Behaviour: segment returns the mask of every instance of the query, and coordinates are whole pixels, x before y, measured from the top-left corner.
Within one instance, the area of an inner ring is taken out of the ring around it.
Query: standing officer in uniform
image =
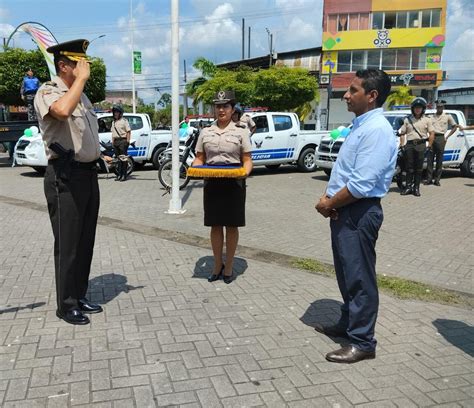
[[[41,84],[38,78],[34,76],[33,71],[29,68],[28,68],[22,82],[21,88],[20,90],[21,98],[26,102],[28,110],[28,120],[31,121],[37,120],[36,113],[34,107],[34,99],[37,92]]]
[[[416,97],[411,104],[412,115],[406,117],[403,124],[399,130],[401,146],[404,145],[407,171],[407,177],[406,188],[401,193],[401,195],[407,195],[412,194],[418,197],[420,196],[420,184],[422,176],[424,158],[426,147],[426,141],[430,150],[434,139],[434,133],[431,119],[424,114],[426,109],[427,103],[425,99],[421,97]]]
[[[431,117],[434,134],[434,138],[427,165],[427,176],[424,182],[425,185],[429,185],[433,183],[433,174],[434,160],[436,160],[436,168],[434,176],[434,185],[440,186],[440,181],[442,170],[443,157],[447,139],[453,134],[454,134],[457,128],[456,123],[452,117],[452,116],[443,112],[445,103],[447,103],[443,100],[436,100],[436,113]],[[450,126],[451,130],[445,139],[445,134]]]
[[[120,159],[120,156],[127,156],[127,152],[130,141],[131,133],[131,129],[128,121],[123,116],[123,109],[119,106],[114,106],[112,110],[113,116],[113,121],[111,125],[111,132],[112,142],[118,162],[118,172],[116,180],[121,181],[125,181],[127,177],[127,173],[128,161]]]
[[[48,160],[44,181],[44,189],[54,236],[54,248],[57,307],[56,316],[71,324],[89,324],[89,318],[82,313],[101,313],[102,308],[89,302],[85,297],[87,290],[94,245],[99,205],[99,193],[96,164],[99,155],[98,122],[92,104],[83,91],[90,74],[90,69],[86,54],[89,41],[81,39],[58,44],[46,50],[53,54],[57,77],[41,86],[35,98],[35,106]]]
[[[237,103],[234,108],[234,113],[232,116],[232,120],[239,125],[244,127],[249,130],[250,134],[250,136],[252,136],[256,129],[256,124],[248,113],[244,113],[243,109],[239,103]]]
[[[330,336],[347,337],[351,344],[326,355],[328,361],[339,363],[355,363],[362,360],[375,358],[376,341],[374,336],[379,300],[375,267],[375,245],[383,219],[383,213],[380,201],[387,193],[393,177],[397,156],[397,142],[390,124],[384,116],[382,107],[391,89],[390,79],[385,72],[377,69],[358,70],[348,90],[344,95],[349,111],[355,113],[352,130],[343,143],[331,174],[327,189],[316,206],[317,211],[326,218],[330,218],[332,246],[337,279],[344,303],[341,307],[341,317],[339,323],[333,326],[316,325],[315,330]]]

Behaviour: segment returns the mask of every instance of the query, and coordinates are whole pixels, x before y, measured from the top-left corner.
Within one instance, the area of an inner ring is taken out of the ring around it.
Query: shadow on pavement
[[[196,262],[192,278],[207,279],[212,272],[214,264],[214,259],[211,255],[202,257]],[[242,258],[234,257],[233,273],[234,279],[236,279],[245,272],[248,267],[247,261]]]
[[[435,319],[433,324],[441,335],[450,343],[472,357],[474,357],[474,327],[460,321],[447,319]]]
[[[38,303],[33,303],[23,306],[16,307],[12,307],[5,309],[0,309],[0,315],[4,313],[12,313],[20,311],[20,310],[31,309],[31,310],[42,306],[46,304],[45,302],[36,302]]]
[[[202,189],[203,187],[203,182],[202,180],[196,181],[198,180],[191,180],[190,183],[185,189],[185,192],[182,198],[182,202],[183,206],[187,202],[193,191],[193,190],[198,189]]]
[[[24,172],[19,174],[23,177],[38,178],[43,178],[44,175],[39,173],[35,171]]]
[[[125,276],[118,274],[110,273],[92,278],[89,282],[88,294],[90,295],[90,300],[95,303],[104,304],[108,303],[123,292],[127,293],[134,290],[144,288],[144,286],[133,286],[127,284],[127,279]]]

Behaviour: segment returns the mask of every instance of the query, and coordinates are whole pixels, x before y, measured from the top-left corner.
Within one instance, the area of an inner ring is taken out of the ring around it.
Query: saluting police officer
[[[457,128],[456,123],[451,115],[444,113],[444,106],[446,102],[443,100],[436,100],[436,113],[431,117],[434,134],[433,146],[428,158],[427,169],[427,176],[424,182],[425,185],[433,184],[433,172],[434,162],[436,159],[436,168],[434,174],[434,185],[440,186],[440,181],[442,170],[443,157],[447,139],[455,132]],[[451,126],[451,130],[445,139],[445,134],[448,130]]]
[[[405,152],[407,172],[407,183],[406,187],[400,194],[405,195],[412,194],[418,197],[420,196],[420,184],[422,176],[424,158],[426,147],[428,141],[428,148],[431,149],[434,137],[433,127],[431,119],[424,115],[426,109],[427,103],[425,99],[421,97],[416,97],[411,104],[412,115],[407,116],[404,120],[403,124],[399,130],[401,137],[401,146],[404,146]]]
[[[47,51],[53,54],[57,77],[41,86],[35,98],[35,106],[48,160],[44,181],[44,189],[54,236],[54,249],[57,302],[56,316],[71,324],[89,324],[89,318],[83,313],[97,313],[102,311],[101,306],[92,304],[86,299],[99,207],[99,192],[96,165],[99,155],[98,122],[92,104],[83,91],[90,74],[90,69],[86,53],[89,42],[83,38],[49,47]]]

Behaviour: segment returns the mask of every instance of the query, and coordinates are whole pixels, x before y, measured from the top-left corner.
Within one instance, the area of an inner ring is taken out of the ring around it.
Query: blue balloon
[[[350,131],[350,129],[348,128],[344,128],[343,130],[342,128],[341,135],[343,137],[347,137],[349,135]]]
[[[181,139],[185,139],[188,135],[188,131],[187,127],[185,128],[180,128],[179,131],[179,138]]]

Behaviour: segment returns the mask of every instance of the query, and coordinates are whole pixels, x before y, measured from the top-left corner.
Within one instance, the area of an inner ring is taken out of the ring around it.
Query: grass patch
[[[474,306],[474,297],[469,295],[410,280],[402,278],[383,275],[377,275],[378,288],[385,293],[401,299],[408,299],[439,303],[451,305]],[[295,258],[292,263],[292,267],[327,276],[334,276],[335,272],[333,266],[308,258]]]

